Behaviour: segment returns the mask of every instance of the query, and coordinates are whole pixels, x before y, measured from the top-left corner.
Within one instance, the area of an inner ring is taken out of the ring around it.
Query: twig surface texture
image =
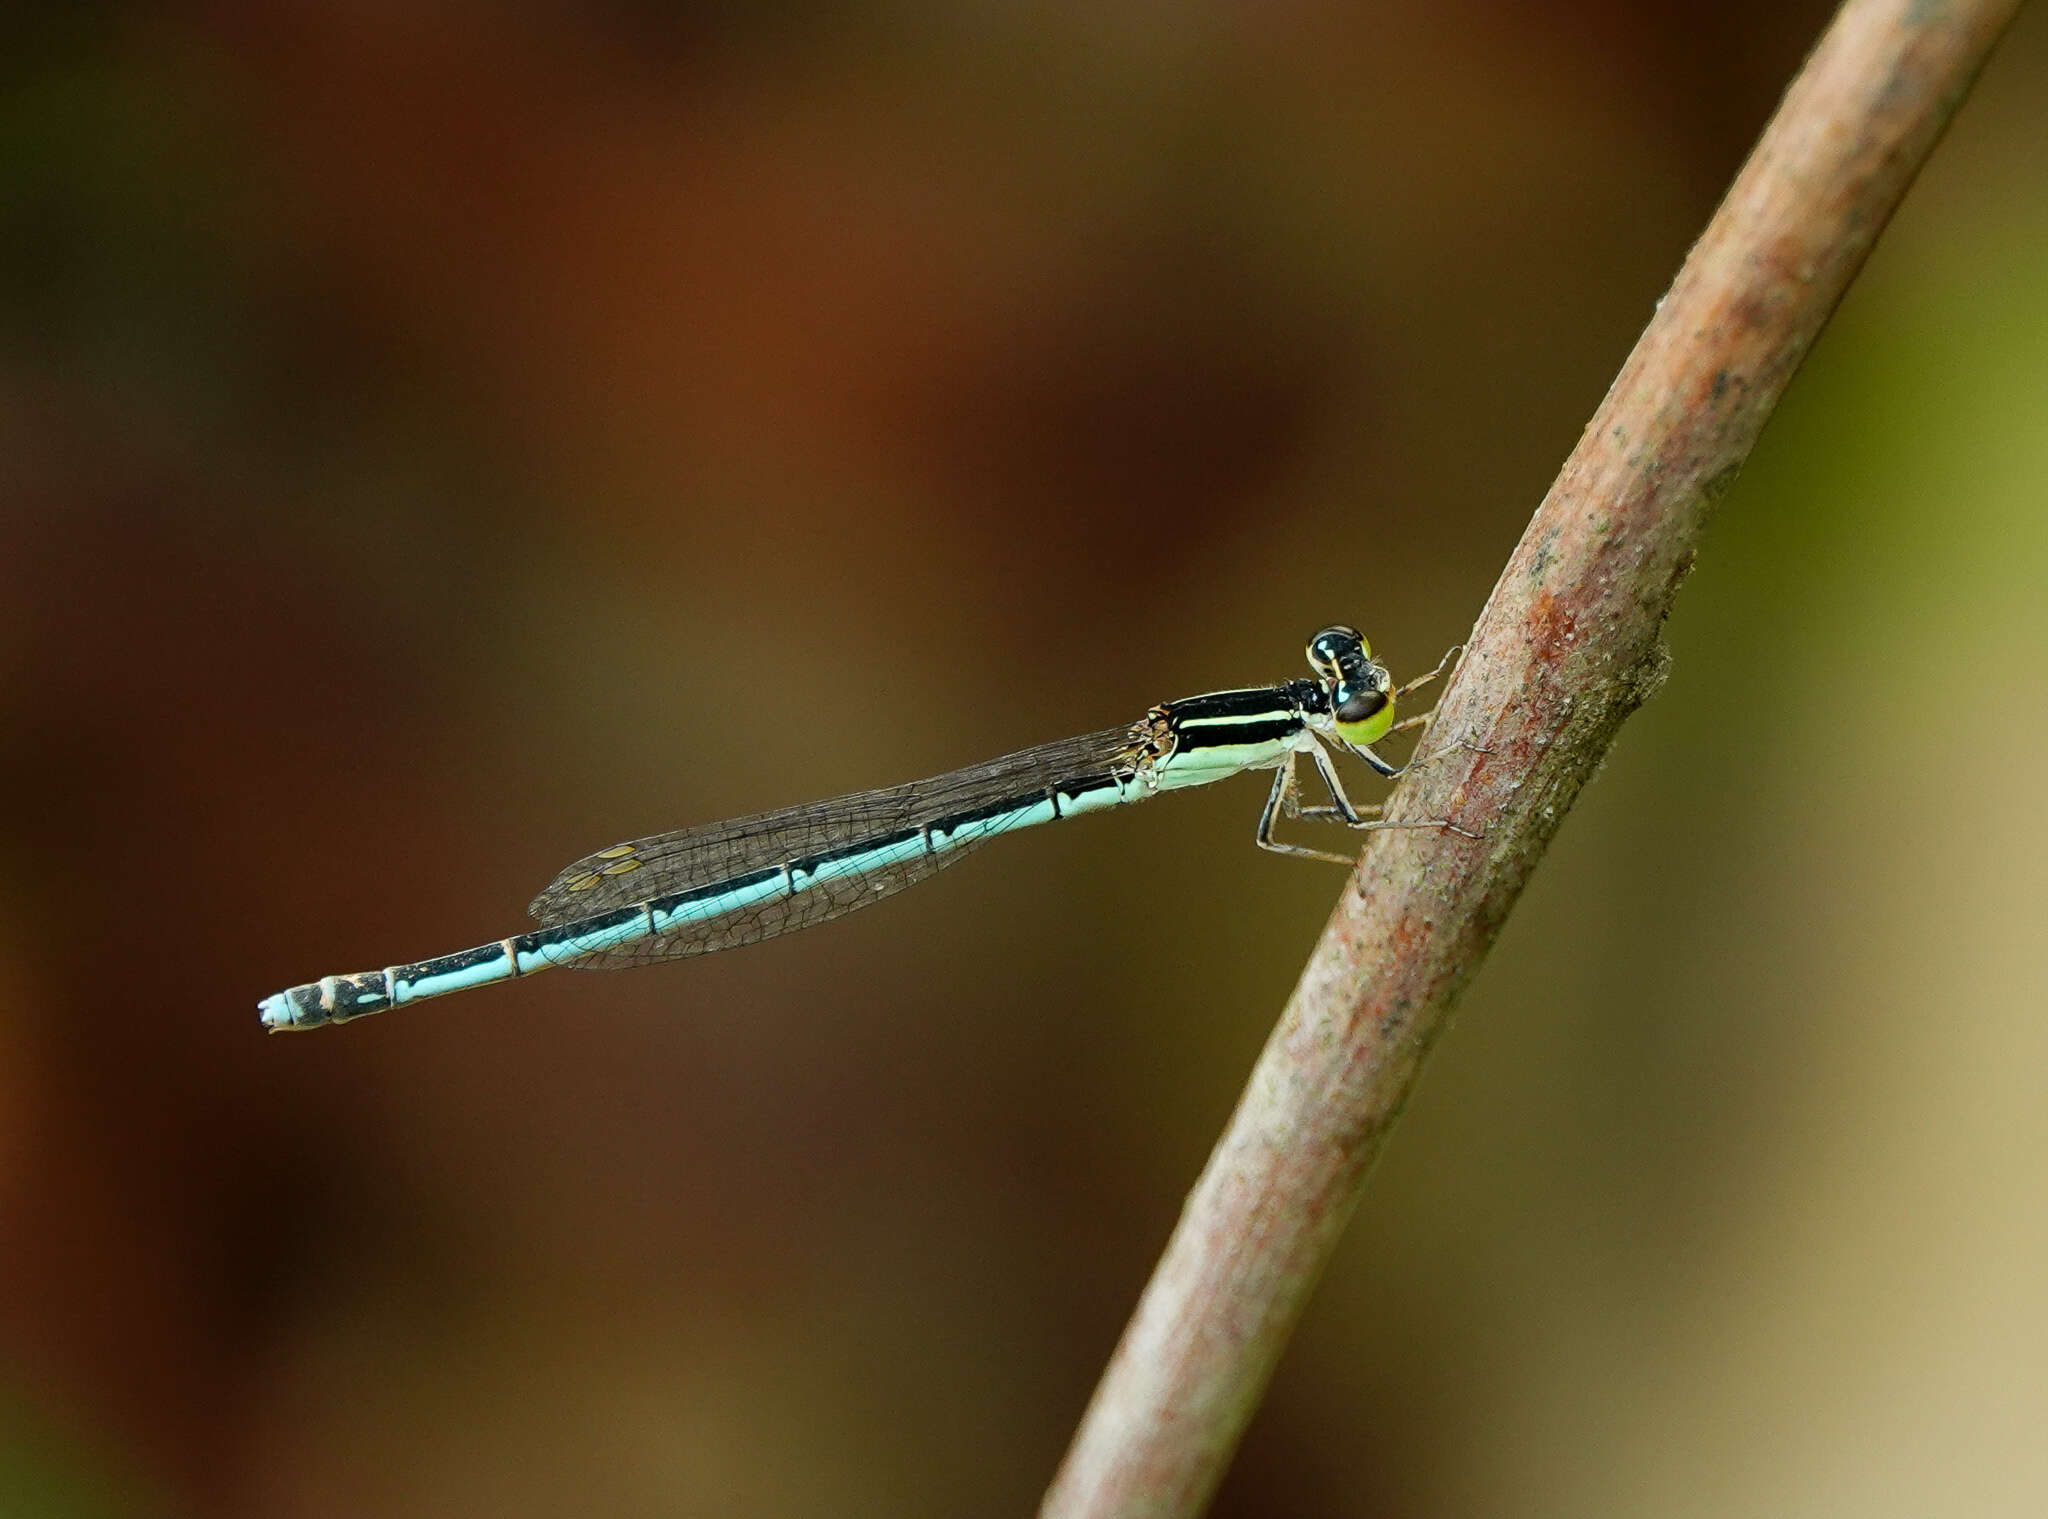
[[[1397,830],[1374,836],[1262,1055],[1097,1390],[1041,1512],[1050,1519],[1197,1515],[1206,1505],[1357,1199],[1364,1177],[1459,992],[1473,974],[1557,827],[1624,721],[1662,677],[1661,627],[1714,502],[1726,491],[1787,384],[1976,74],[2018,0],[1848,0],[1802,71],[1539,508],[1490,597],[1422,747],[1434,754],[1396,794],[1389,817],[1451,819],[1480,840],[1446,830]]]

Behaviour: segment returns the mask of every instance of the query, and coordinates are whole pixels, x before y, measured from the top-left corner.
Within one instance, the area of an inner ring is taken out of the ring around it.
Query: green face
[[[1367,746],[1384,737],[1392,727],[1395,717],[1395,705],[1390,691],[1376,691],[1362,702],[1355,693],[1347,700],[1348,687],[1340,686],[1332,692],[1332,708],[1337,717],[1333,727],[1340,738],[1354,745]],[[1364,711],[1366,715],[1348,720],[1344,714],[1347,709],[1355,712]],[[1375,665],[1373,669],[1383,676],[1386,672]]]

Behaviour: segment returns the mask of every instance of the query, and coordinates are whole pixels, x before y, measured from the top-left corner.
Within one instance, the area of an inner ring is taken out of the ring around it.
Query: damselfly
[[[321,979],[262,999],[261,1020],[273,1030],[310,1028],[555,967],[622,968],[736,947],[837,918],[927,878],[1000,834],[1266,768],[1277,772],[1257,826],[1256,843],[1277,853],[1350,864],[1349,856],[1277,840],[1273,827],[1282,816],[1342,822],[1354,829],[1451,825],[1441,819],[1396,823],[1349,801],[1329,749],[1353,754],[1389,780],[1405,773],[1370,747],[1391,733],[1427,725],[1428,713],[1396,722],[1396,701],[1439,676],[1458,652],[1454,647],[1434,670],[1397,689],[1357,629],[1335,625],[1316,634],[1306,649],[1314,678],[1193,697],[1156,706],[1139,722],[1034,748],[920,782],[660,834],[602,850],[566,868],[529,906],[541,929],[417,963]],[[1296,760],[1310,760],[1331,805],[1303,806],[1297,790]]]

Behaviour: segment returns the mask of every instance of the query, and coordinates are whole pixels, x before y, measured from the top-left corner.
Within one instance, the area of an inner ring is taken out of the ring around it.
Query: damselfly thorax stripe
[[[1282,815],[1341,822],[1354,829],[1449,825],[1441,820],[1387,821],[1349,801],[1330,756],[1332,749],[1358,757],[1386,778],[1404,773],[1371,748],[1391,732],[1425,726],[1427,715],[1395,721],[1396,700],[1436,678],[1453,658],[1399,690],[1357,630],[1337,625],[1319,632],[1307,647],[1314,678],[1203,695],[1159,705],[1139,722],[1034,748],[924,781],[661,834],[601,850],[567,867],[529,906],[539,929],[433,959],[322,979],[268,997],[259,1004],[263,1022],[274,1030],[314,1027],[558,966],[615,969],[733,948],[834,919],[926,879],[996,836],[1256,770],[1277,771],[1255,834],[1259,846],[1276,852],[1349,864],[1348,856],[1276,840],[1272,829]],[[1308,758],[1331,803],[1303,807],[1297,792],[1296,759]]]

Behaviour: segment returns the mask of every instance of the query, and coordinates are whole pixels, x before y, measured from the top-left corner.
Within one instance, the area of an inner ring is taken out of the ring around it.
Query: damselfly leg
[[[1274,825],[1283,813],[1291,817],[1327,815],[1334,818],[1340,816],[1336,807],[1305,809],[1299,803],[1294,759],[1291,755],[1277,768],[1274,781],[1254,835],[1259,847],[1280,854],[1350,866],[1356,863],[1353,857],[1281,841],[1274,837]],[[1342,805],[1359,821],[1364,821],[1356,809],[1352,809],[1347,798]],[[1380,809],[1375,805],[1364,810],[1376,814]],[[1341,790],[1333,788],[1333,796],[1341,797]],[[1319,749],[1313,752],[1322,757]]]
[[[1390,734],[1412,729],[1417,731],[1417,747],[1409,761],[1401,767],[1399,773],[1404,774],[1415,766],[1429,764],[1458,748],[1480,755],[1492,754],[1490,749],[1465,739],[1454,740],[1440,748],[1425,753],[1421,752],[1421,745],[1433,725],[1437,710],[1434,706],[1428,710],[1397,722],[1388,730]],[[1443,657],[1435,668],[1398,688],[1395,694],[1397,700],[1439,678],[1463,653],[1463,645],[1454,645]]]
[[[1454,645],[1443,656],[1436,667],[1397,688],[1395,695],[1397,701],[1438,679],[1463,653],[1463,645]],[[1431,714],[1426,713],[1396,725],[1397,729],[1418,721],[1425,724]]]
[[[1410,828],[1441,828],[1468,838],[1481,838],[1447,819],[1387,820],[1380,816],[1384,804],[1357,805],[1350,800],[1330,757],[1320,744],[1307,751],[1333,804],[1324,807],[1302,804],[1293,755],[1278,768],[1255,834],[1257,845],[1271,852],[1351,866],[1357,862],[1355,857],[1277,840],[1273,827],[1280,816],[1315,821],[1339,822],[1356,831]]]

